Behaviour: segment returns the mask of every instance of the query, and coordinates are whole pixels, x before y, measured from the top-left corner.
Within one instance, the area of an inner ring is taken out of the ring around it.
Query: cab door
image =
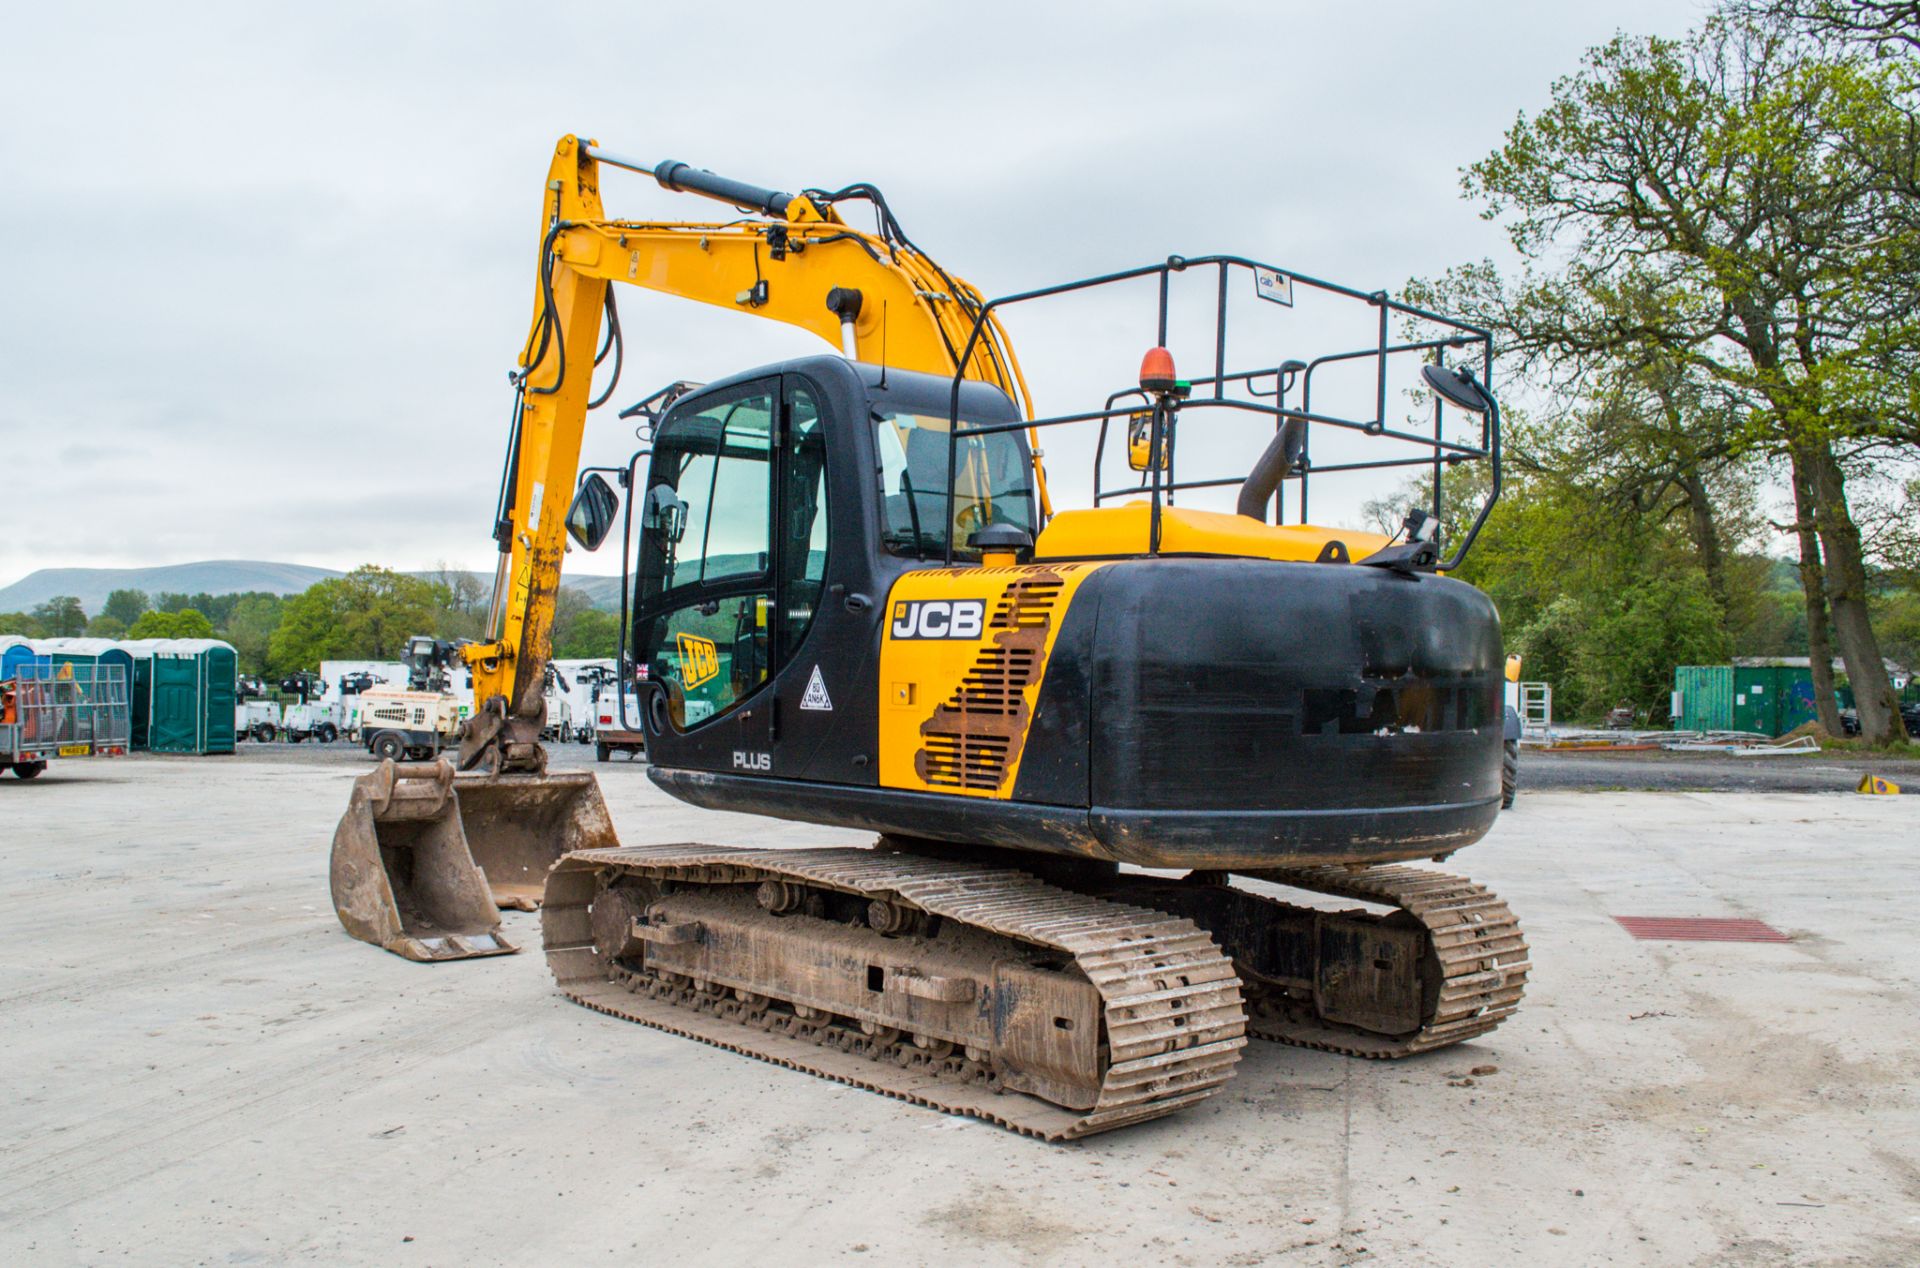
[[[800,379],[770,376],[685,402],[659,424],[643,492],[634,630],[637,659],[646,664],[653,697],[647,705],[649,731],[662,764],[753,774],[772,774],[782,718],[770,684],[803,642],[821,595],[826,553],[825,446],[814,398]]]

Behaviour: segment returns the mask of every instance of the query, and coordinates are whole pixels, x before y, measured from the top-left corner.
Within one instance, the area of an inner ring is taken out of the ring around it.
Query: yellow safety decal
[[[719,672],[717,646],[711,639],[681,632],[677,637],[677,643],[682,684],[685,689],[695,688],[717,676]]]
[[[881,786],[1003,799],[1011,795],[1032,714],[1056,639],[1077,588],[1103,563],[1067,563],[1054,565],[942,568],[909,573],[899,579],[889,595],[879,677],[885,687],[880,721],[879,780]]]

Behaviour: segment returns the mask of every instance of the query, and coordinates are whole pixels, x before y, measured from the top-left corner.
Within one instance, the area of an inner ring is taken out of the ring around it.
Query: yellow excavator
[[[495,534],[501,552],[486,639],[454,651],[474,673],[476,707],[456,763],[382,766],[358,782],[332,845],[332,896],[349,933],[424,962],[508,953],[495,908],[540,906],[544,953],[562,991],[597,1011],[1052,1140],[1082,1136],[1170,1113],[1219,1089],[1250,1036],[1383,1059],[1483,1036],[1517,1008],[1530,966],[1518,921],[1484,886],[1407,862],[1445,857],[1483,837],[1500,809],[1503,735],[1500,626],[1486,597],[1451,577],[1499,493],[1499,420],[1487,333],[1440,315],[1235,255],[1187,257],[989,300],[916,249],[874,186],[778,193],[676,163],[640,164],[570,135],[557,145],[543,201],[536,306],[520,362]],[[595,550],[619,527],[623,553],[622,651],[655,784],[687,803],[875,832],[872,849],[768,849],[700,844],[620,847],[592,775],[544,771],[542,676],[566,541]],[[587,412],[612,398],[625,349],[610,282],[625,282],[812,329],[840,350],[663,391],[634,407],[646,444],[612,484],[579,464]],[[1095,409],[1038,417],[1001,323],[1008,308],[1139,292],[1159,293],[1142,368]],[[1229,293],[1238,282],[1260,302],[1352,306],[1379,335],[1365,346],[1229,369]],[[1431,473],[1431,501],[1385,535],[1307,523],[1311,475],[1398,467]],[[733,206],[741,216],[700,223],[612,220],[601,209],[600,177],[615,167]],[[1091,506],[1053,510],[1037,438],[1053,427],[1096,428]],[[1196,282],[1217,300],[1209,374],[1180,377],[1168,347],[1175,288]],[[1246,472],[1190,477],[1225,431],[1252,422],[1265,447]],[[1315,461],[1314,432],[1372,436],[1396,457]],[[1464,462],[1489,469],[1479,506],[1447,516],[1443,477]],[[1390,384],[1405,366],[1432,429],[1389,418]],[[1358,369],[1369,407],[1353,418],[1326,402]],[[1237,485],[1233,513],[1193,504]],[[842,217],[858,203],[875,213],[871,232]]]

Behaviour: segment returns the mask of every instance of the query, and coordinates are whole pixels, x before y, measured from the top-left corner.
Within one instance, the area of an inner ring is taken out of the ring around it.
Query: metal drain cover
[[[1739,918],[1614,916],[1614,920],[1636,939],[1647,940],[1718,941],[1735,942],[1791,942],[1790,936],[1759,920]]]

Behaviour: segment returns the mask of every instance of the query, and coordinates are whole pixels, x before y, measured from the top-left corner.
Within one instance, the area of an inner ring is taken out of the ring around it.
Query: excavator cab
[[[650,738],[680,766],[870,784],[877,773],[872,741],[881,708],[870,685],[888,612],[884,599],[898,577],[938,561],[979,562],[983,529],[1031,541],[1039,518],[1032,457],[1014,404],[995,387],[963,384],[961,414],[973,424],[1008,429],[957,441],[950,435],[951,380],[824,356],[799,359],[732,377],[683,398],[661,418],[631,480],[643,489],[632,596],[632,647],[650,685],[642,708]]]

